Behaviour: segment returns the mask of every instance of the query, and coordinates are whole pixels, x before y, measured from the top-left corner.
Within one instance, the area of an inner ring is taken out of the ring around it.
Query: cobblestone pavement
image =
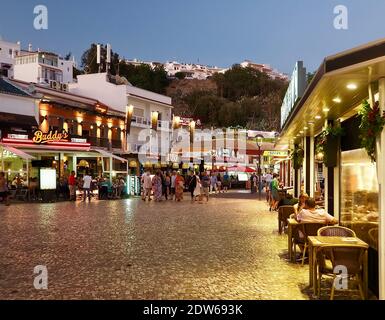
[[[191,203],[186,194],[184,202],[144,202],[140,199],[132,199],[113,201],[41,204],[15,204],[8,207],[0,206],[0,299],[296,299],[310,299],[306,288],[308,281],[308,268],[286,262],[287,248],[287,235],[277,235],[276,214],[268,211],[265,203],[246,197],[213,198],[207,203]],[[45,265],[48,269],[48,290],[36,290],[33,285],[33,270],[36,265]]]

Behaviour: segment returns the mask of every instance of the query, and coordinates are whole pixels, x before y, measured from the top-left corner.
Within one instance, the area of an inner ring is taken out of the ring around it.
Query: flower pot
[[[326,167],[336,167],[337,165],[338,154],[339,144],[339,137],[332,136],[328,136],[326,141],[325,150],[324,163]]]

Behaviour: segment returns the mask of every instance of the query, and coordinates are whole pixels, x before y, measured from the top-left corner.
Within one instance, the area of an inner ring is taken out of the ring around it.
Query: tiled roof
[[[0,93],[11,94],[13,95],[24,96],[26,97],[29,96],[28,94],[17,87],[13,85],[1,77],[0,78]]]

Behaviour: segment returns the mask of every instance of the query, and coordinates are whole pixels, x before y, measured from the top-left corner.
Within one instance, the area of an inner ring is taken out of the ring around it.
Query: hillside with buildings
[[[201,64],[194,64],[174,62],[149,62],[123,59],[108,46],[95,44],[91,44],[81,57],[80,68],[76,70],[76,62],[68,55],[64,58],[57,54],[28,45],[26,49],[22,49],[21,44],[1,41],[0,46],[0,70],[2,75],[27,82],[45,85],[54,89],[68,91],[69,84],[78,82],[78,74],[95,74],[100,72],[118,76],[124,83],[159,94],[164,94],[172,98],[173,114],[180,116],[199,119],[203,126],[208,127],[241,126],[249,129],[260,130],[279,130],[280,114],[279,110],[287,85],[287,76],[265,64],[260,64],[247,60],[228,68],[213,67]],[[100,60],[98,64],[97,50],[100,50]],[[109,59],[107,53],[110,52]]]

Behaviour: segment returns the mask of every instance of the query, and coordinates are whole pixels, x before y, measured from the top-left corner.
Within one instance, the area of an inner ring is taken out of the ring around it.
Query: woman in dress
[[[180,201],[183,199],[184,185],[184,181],[185,183],[183,176],[180,175],[180,173],[177,173],[177,175],[175,179],[175,201]]]
[[[161,175],[160,171],[157,171],[155,176],[153,177],[152,181],[154,197],[155,201],[161,201],[162,199],[162,182]]]
[[[197,200],[201,201],[201,190],[202,186],[199,176],[195,173],[196,184],[193,194],[195,202]]]

